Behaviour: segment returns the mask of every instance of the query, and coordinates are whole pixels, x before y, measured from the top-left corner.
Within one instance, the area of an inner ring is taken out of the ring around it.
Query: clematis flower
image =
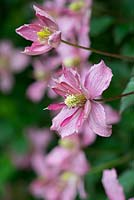
[[[109,199],[110,200],[124,200],[126,199],[125,196],[123,189],[123,188],[120,184],[117,178],[117,174],[115,169],[110,169],[112,170],[104,170],[102,180],[103,185],[106,193]],[[129,200],[134,200],[134,198],[130,198]]]
[[[102,104],[94,100],[102,95],[103,91],[107,89],[111,81],[112,75],[111,69],[105,65],[105,64],[102,60],[101,62],[92,66],[85,77],[84,84],[80,77],[78,73],[72,69],[63,68],[63,74],[59,78],[55,80],[55,84],[52,88],[55,92],[64,98],[63,102],[55,104],[50,104],[48,107],[49,110],[55,110],[62,109],[58,115],[52,120],[51,130],[55,130],[59,132],[62,138],[63,137],[76,133],[80,132],[85,122],[89,128],[92,132],[104,137],[107,137],[111,135],[111,130],[112,126],[107,123],[106,115],[105,110]]]
[[[61,36],[61,30],[60,32],[57,24],[53,18],[46,12],[41,8],[34,5],[34,10],[36,11],[36,15],[38,19],[38,21],[36,21],[36,23],[31,24],[27,24],[20,27],[16,29],[16,32],[24,38],[33,42],[31,47],[26,47],[24,53],[28,54],[29,55],[37,55],[42,54],[47,52],[53,48],[55,48],[60,44]]]
[[[33,74],[36,81],[29,86],[26,93],[29,99],[30,99],[34,102],[39,102],[43,97],[46,92],[48,85],[50,85],[52,81],[51,76],[52,74],[56,74],[56,70],[60,64],[61,62],[61,61],[58,55],[56,56],[49,56],[51,57],[46,56],[44,57],[40,60],[35,60],[33,64],[34,71]],[[48,91],[48,95],[50,98],[54,98],[56,95],[53,91],[49,90]]]
[[[38,178],[34,181],[32,183],[30,187],[30,190],[34,196],[48,200],[74,200],[77,194],[77,192],[79,193],[81,198],[85,198],[86,197],[86,193],[84,187],[83,177],[87,172],[89,169],[89,165],[85,156],[83,152],[79,148],[76,140],[72,138],[71,138],[67,140],[66,138],[61,141],[60,146],[55,147],[52,151],[48,153],[45,157],[41,156],[36,157],[36,159],[33,163],[33,167],[36,172],[40,178]]]

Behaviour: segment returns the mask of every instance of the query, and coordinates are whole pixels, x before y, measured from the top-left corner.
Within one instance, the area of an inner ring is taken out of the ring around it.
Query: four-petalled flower
[[[26,39],[31,41],[33,42],[31,46],[30,47],[26,47],[24,53],[28,54],[29,55],[38,55],[47,52],[53,48],[55,48],[60,44],[61,36],[61,30],[60,32],[57,24],[54,19],[45,12],[42,8],[35,6],[34,7],[35,12],[36,10],[36,15],[38,19],[35,23],[31,24],[26,24],[22,26],[17,29],[16,30],[17,33]]]

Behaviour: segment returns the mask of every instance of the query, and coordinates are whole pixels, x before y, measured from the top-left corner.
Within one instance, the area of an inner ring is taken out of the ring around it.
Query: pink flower
[[[34,102],[39,102],[43,97],[46,92],[47,88],[48,90],[48,85],[50,85],[52,81],[51,76],[53,74],[54,74],[56,69],[57,69],[61,62],[60,58],[57,56],[52,56],[48,57],[44,56],[42,60],[38,60],[34,61],[33,66],[34,70],[33,74],[36,81],[37,82],[32,83],[28,88],[26,93],[29,99],[30,99]],[[56,95],[53,91],[49,90],[48,92],[48,96],[52,98],[56,96]]]
[[[14,78],[13,74],[16,73],[20,72],[27,67],[28,63],[29,63],[29,59],[26,55],[22,55],[20,52],[20,50],[14,48],[11,42],[7,40],[4,40],[0,42],[0,90],[4,92],[4,93],[8,93],[12,89],[14,82]]]
[[[46,162],[51,169],[54,169],[58,171],[60,170],[65,171],[70,171],[74,173],[78,174],[82,176],[89,170],[89,165],[83,152],[79,149],[75,150],[70,147],[65,147],[59,146],[55,148],[47,155],[46,160]],[[79,162],[79,166],[78,164]],[[71,144],[71,141],[70,142]]]
[[[75,140],[72,141],[72,138],[71,138],[67,140],[66,138],[61,141],[62,143],[51,151],[49,154],[44,157],[40,155],[41,156],[36,157],[36,161],[35,159],[33,163],[34,164],[33,166],[36,172],[40,178],[39,178],[32,183],[30,189],[33,195],[37,197],[41,197],[47,200],[74,200],[77,194],[78,191],[82,199],[86,197],[86,193],[84,188],[83,177],[87,172],[89,169],[89,165],[86,158],[84,154],[79,148],[75,148],[77,145]]]
[[[103,91],[107,89],[111,81],[112,75],[111,69],[107,67],[103,61],[99,63],[92,66],[85,77],[84,84],[82,84],[82,80],[77,72],[71,69],[63,68],[63,74],[59,78],[55,80],[55,84],[52,88],[56,93],[60,95],[64,98],[64,102],[56,104],[49,105],[47,109],[52,110],[62,109],[58,115],[53,119],[51,129],[53,130],[57,130],[62,137],[64,137],[76,133],[80,132],[83,126],[84,122],[86,123],[91,131],[101,136],[107,137],[111,135],[111,125],[107,124],[106,114],[103,105],[95,100],[101,95],[102,95]]]
[[[117,178],[117,174],[115,169],[110,169],[112,170],[104,170],[102,180],[103,185],[106,193],[109,199],[110,200],[124,200],[126,199],[125,196],[123,189],[123,188],[120,184]],[[129,200],[134,200],[134,198],[130,198]]]
[[[60,32],[58,26],[55,21],[52,17],[48,15],[49,14],[42,9],[42,8],[35,6],[34,7],[35,12],[36,10],[36,15],[38,19],[39,20],[35,23],[31,24],[27,24],[22,26],[17,29],[16,30],[17,33],[26,39],[31,41],[33,42],[31,47],[26,47],[24,53],[28,54],[29,55],[37,55],[42,54],[47,52],[53,48],[55,48],[60,44],[61,36],[61,30]]]

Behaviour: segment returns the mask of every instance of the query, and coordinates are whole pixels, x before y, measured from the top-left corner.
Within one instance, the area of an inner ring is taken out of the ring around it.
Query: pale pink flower
[[[28,128],[27,131],[27,136],[32,147],[34,151],[39,153],[40,152],[44,152],[44,151],[48,146],[48,145],[50,142],[52,138],[52,135],[50,131],[48,130],[50,129],[44,128],[38,128],[34,127],[32,128]]]
[[[106,115],[103,105],[95,100],[101,95],[102,95],[103,91],[107,89],[111,81],[112,75],[111,69],[107,67],[103,61],[99,63],[92,66],[89,70],[85,78],[84,84],[83,85],[79,75],[76,71],[71,69],[63,68],[63,74],[59,78],[55,80],[55,84],[52,88],[56,93],[60,95],[64,98],[64,102],[50,105],[48,107],[49,110],[57,110],[63,108],[58,115],[53,119],[51,129],[53,130],[57,130],[62,137],[64,137],[76,133],[80,132],[83,126],[84,122],[88,124],[89,129],[93,132],[101,136],[107,137],[111,135],[111,125],[107,124]]]
[[[58,52],[61,57],[63,65],[65,65],[65,67],[70,67],[75,69],[75,68],[80,71],[83,70],[83,67],[89,69],[89,65],[90,66],[87,62],[87,60],[90,54],[89,51],[87,54],[87,51],[83,51],[82,49],[70,46],[65,44],[61,44],[57,49]],[[88,40],[87,41],[88,43]]]
[[[126,199],[125,196],[123,189],[123,188],[120,184],[117,178],[117,174],[115,169],[110,169],[112,170],[104,170],[102,180],[103,185],[106,193],[109,199],[110,200],[124,200]],[[134,200],[134,198],[130,198],[129,200]]]
[[[50,167],[52,169],[54,168],[55,170],[70,171],[77,174],[82,175],[84,175],[89,169],[89,164],[87,162],[86,158],[84,154],[80,149],[74,150],[73,151],[72,147],[64,147],[58,146],[51,151],[46,158],[46,162]],[[79,166],[78,164],[79,162]],[[71,141],[70,142],[71,144]]]
[[[0,42],[0,90],[5,93],[8,93],[12,88],[15,81],[14,82],[14,78],[13,74],[20,72],[26,68],[29,62],[29,58],[25,55],[22,55],[19,50],[14,48],[11,42],[12,41],[4,40]]]
[[[30,99],[34,102],[38,102],[42,99],[45,94],[47,90],[49,85],[51,85],[52,80],[51,78],[52,74],[56,73],[56,69],[57,69],[61,62],[61,59],[57,56],[52,56],[48,57],[44,56],[41,60],[35,60],[33,64],[34,71],[33,72],[34,80],[35,78],[36,82],[32,83],[28,88],[26,93],[29,99]],[[52,98],[56,97],[56,95],[53,91],[49,90],[48,91],[48,95],[51,99]]]
[[[27,24],[20,27],[16,29],[16,32],[24,38],[33,42],[31,47],[26,47],[24,53],[28,54],[29,55],[37,55],[42,54],[47,52],[53,48],[55,48],[60,44],[61,36],[61,30],[60,32],[57,24],[53,18],[46,12],[41,8],[34,5],[34,10],[36,11],[36,15],[38,19],[39,20],[35,22],[37,23],[29,24]]]
[[[86,46],[90,46],[89,37],[89,24],[91,13],[91,9],[90,9],[92,2],[92,0],[88,0],[82,1],[81,0],[73,1],[56,0],[52,2],[46,0],[43,6],[43,9],[49,13],[49,14],[55,18],[59,26],[60,31],[61,29],[63,39],[70,40],[71,42],[78,43],[81,45]],[[63,50],[65,45],[63,44],[59,45],[61,46],[60,50],[56,49],[61,52],[60,53],[65,55],[64,50]],[[83,52],[88,55],[91,53],[87,51],[81,49],[80,51]]]
[[[33,164],[35,170],[40,178],[39,178],[32,183],[30,187],[31,193],[37,197],[39,197],[48,200],[74,200],[77,193],[78,191],[82,198],[86,198],[86,193],[84,188],[83,177],[87,172],[89,169],[89,165],[84,154],[79,148],[75,148],[76,146],[75,140],[74,139],[72,143],[72,140],[68,141],[65,139],[65,141],[59,146],[55,148],[47,155],[43,158],[41,155],[37,157]]]
[[[41,178],[36,180],[31,184],[30,189],[31,193],[35,196],[39,198],[43,198],[45,200],[74,200],[78,192],[81,198],[86,198],[86,193],[84,187],[83,179],[79,176],[78,175],[68,171],[65,171],[58,176],[53,179],[49,179],[49,180]]]

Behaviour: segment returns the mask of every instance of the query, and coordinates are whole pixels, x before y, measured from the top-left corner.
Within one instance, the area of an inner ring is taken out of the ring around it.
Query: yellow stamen
[[[80,9],[84,6],[84,2],[81,0],[80,1],[74,2],[72,2],[69,6],[70,10],[74,11],[78,12],[76,11],[80,11]]]
[[[64,60],[64,62],[65,66],[70,67],[76,67],[80,65],[80,58],[79,57],[75,57],[73,58],[69,58]]]
[[[72,179],[72,178],[77,180],[77,178],[76,174],[72,172],[67,171],[65,172],[61,175],[61,180],[65,181],[65,182],[71,179]]]
[[[65,100],[66,101],[64,101],[66,105],[70,108],[71,108],[79,106],[83,106],[85,104],[86,100],[85,96],[82,94],[77,94],[75,95],[71,94],[73,95],[68,95]]]
[[[52,33],[52,31],[47,27],[44,28],[38,32],[37,33],[37,34],[39,41],[43,41],[48,39],[48,38]]]
[[[74,142],[71,140],[66,138],[64,139],[59,140],[59,145],[63,147],[64,148],[69,149],[73,149],[75,146]]]

